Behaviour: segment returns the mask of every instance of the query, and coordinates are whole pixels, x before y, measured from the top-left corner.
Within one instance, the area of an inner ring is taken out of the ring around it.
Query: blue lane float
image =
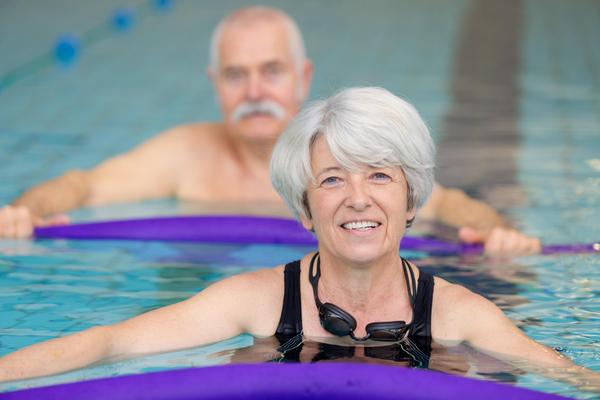
[[[75,35],[66,33],[60,36],[56,41],[54,48],[54,54],[55,58],[60,64],[65,65],[69,65],[73,63],[78,57],[80,52],[81,46],[81,42],[79,38]]]
[[[304,229],[299,222],[286,218],[237,215],[212,215],[210,216],[177,216],[95,222],[37,228],[33,234],[38,238],[91,239],[133,240],[181,241],[190,242],[249,244],[283,244],[315,246],[316,242],[314,236]],[[478,244],[453,243],[427,237],[404,237],[401,244],[402,249],[421,251],[437,255],[468,254],[477,254],[483,252],[483,247]],[[600,243],[583,244],[545,245],[542,250],[542,254],[600,253]]]
[[[305,399],[348,400],[387,400],[396,399],[463,400],[477,399],[496,400],[516,399],[525,400],[559,400],[567,398],[559,396],[492,382],[460,377],[432,371],[389,366],[341,363],[325,363],[321,364],[273,364],[233,365],[185,369],[116,377],[22,390],[3,394],[3,399],[22,400],[62,400],[67,399],[106,400],[122,400],[143,399],[147,400],[220,399],[255,399],[294,400]]]
[[[109,21],[111,26],[117,31],[122,32],[130,31],[135,21],[135,14],[133,10],[129,8],[124,7],[120,7],[115,10],[111,15]]]
[[[160,11],[165,11],[171,9],[173,6],[173,0],[152,0],[152,5],[153,3],[154,8]]]

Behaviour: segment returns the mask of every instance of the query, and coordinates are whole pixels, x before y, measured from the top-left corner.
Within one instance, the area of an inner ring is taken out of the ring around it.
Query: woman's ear
[[[406,223],[406,228],[410,228],[412,225],[414,221],[416,214],[417,210],[416,207],[412,207],[411,209],[407,211],[406,218],[407,218]]]
[[[309,230],[310,231],[314,231],[314,229],[312,221],[305,213],[302,213],[300,216],[300,221],[305,229]]]
[[[312,232],[314,232],[314,227],[312,221],[312,216],[308,200],[308,194],[305,190],[302,197],[303,213],[300,214],[300,220],[304,228]]]

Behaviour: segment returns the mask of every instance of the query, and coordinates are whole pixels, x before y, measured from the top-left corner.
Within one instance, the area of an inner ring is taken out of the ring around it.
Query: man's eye
[[[235,69],[225,70],[224,75],[225,79],[228,81],[234,82],[242,80],[245,76],[244,72],[240,70]]]
[[[283,70],[282,66],[278,64],[270,64],[266,66],[265,66],[263,70],[263,74],[267,77],[272,78],[276,77],[282,74]]]

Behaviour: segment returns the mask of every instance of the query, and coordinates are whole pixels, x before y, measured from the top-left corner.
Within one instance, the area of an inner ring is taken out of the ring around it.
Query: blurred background
[[[598,238],[598,206],[600,198],[600,43],[600,3],[595,0],[472,0],[378,1],[339,0],[335,1],[266,2],[290,13],[298,22],[304,34],[309,57],[316,63],[311,98],[327,97],[340,88],[361,85],[380,85],[416,104],[435,136],[439,152],[437,178],[441,183],[459,187],[505,210],[522,229],[551,241]],[[209,35],[220,18],[232,10],[250,3],[241,1],[143,0],[106,0],[102,2],[7,0],[0,3],[0,166],[0,203],[7,203],[28,186],[59,174],[69,168],[87,168],[109,156],[124,151],[172,125],[194,121],[218,120],[220,116],[206,72]],[[57,48],[66,43],[67,50],[57,55]],[[75,48],[71,57],[68,44]]]

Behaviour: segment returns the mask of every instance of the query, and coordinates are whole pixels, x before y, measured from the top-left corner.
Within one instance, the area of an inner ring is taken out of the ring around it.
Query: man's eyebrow
[[[271,66],[277,66],[284,65],[284,63],[282,61],[278,60],[270,60],[265,62],[260,66],[264,67]]]
[[[229,66],[225,66],[221,69],[224,71],[239,70],[243,70],[244,68],[243,66],[237,65],[227,65]]]

